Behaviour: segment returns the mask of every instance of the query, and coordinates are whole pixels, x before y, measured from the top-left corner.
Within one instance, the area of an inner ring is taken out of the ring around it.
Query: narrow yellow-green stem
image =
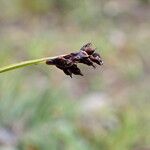
[[[59,56],[54,56],[56,57],[49,57],[37,59],[33,60],[25,61],[18,63],[7,66],[0,68],[0,73],[1,73],[12,70],[23,67],[27,66],[34,65],[44,62],[46,62],[46,60],[54,59],[55,58]]]

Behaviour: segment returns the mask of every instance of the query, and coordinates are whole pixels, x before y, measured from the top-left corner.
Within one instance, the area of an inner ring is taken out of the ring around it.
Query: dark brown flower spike
[[[59,57],[53,58],[55,59],[47,60],[46,63],[48,65],[54,65],[58,68],[62,70],[63,70],[63,72],[67,75],[69,75],[72,79],[72,74],[76,75],[80,75],[83,76],[82,72],[81,71],[78,67],[77,65],[78,63],[82,63],[87,65],[89,66],[93,66],[95,68],[97,67],[93,64],[95,63],[102,66],[103,62],[99,54],[95,52],[95,49],[93,48],[91,43],[88,43],[82,47],[79,52],[70,53],[70,54]]]

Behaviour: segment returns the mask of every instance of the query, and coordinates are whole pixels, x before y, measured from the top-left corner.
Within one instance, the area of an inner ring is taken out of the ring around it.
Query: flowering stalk
[[[36,65],[40,63],[44,63],[48,60],[49,60],[59,57],[57,56],[53,57],[48,57],[37,59],[26,61],[22,61],[24,62],[17,63],[7,66],[0,68],[0,73],[7,72],[5,71],[10,71],[15,69],[25,67],[25,66]]]
[[[82,47],[79,52],[69,53],[71,54],[57,56],[53,57],[49,57],[38,59],[26,61],[18,63],[8,66],[0,68],[0,73],[1,73],[15,69],[27,66],[34,65],[41,63],[45,63],[48,65],[54,65],[61,70],[67,75],[69,75],[72,79],[72,74],[76,75],[80,75],[83,76],[82,72],[80,70],[77,65],[79,63],[86,64],[84,65],[93,66],[95,69],[96,67],[94,63],[99,64],[97,65],[102,65],[103,63],[103,62],[99,54],[95,52],[95,49],[93,49],[91,43],[88,43]]]

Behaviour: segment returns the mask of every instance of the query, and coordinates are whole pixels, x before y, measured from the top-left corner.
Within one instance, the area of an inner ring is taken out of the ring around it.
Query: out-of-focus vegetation
[[[52,56],[79,50],[82,45],[90,41],[95,45],[102,56],[104,61],[104,66],[95,70],[89,69],[81,65],[85,77],[75,77],[71,79],[54,67],[43,65],[34,66],[6,73],[0,74],[0,150],[104,150],[150,150],[150,75],[149,77],[150,70],[150,29],[150,0],[111,0],[107,1],[103,0],[14,0],[0,0],[0,59],[1,61],[0,66],[6,65],[24,60],[34,59],[47,56]]]

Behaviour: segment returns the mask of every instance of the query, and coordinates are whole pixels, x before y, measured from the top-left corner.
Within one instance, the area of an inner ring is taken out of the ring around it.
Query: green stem
[[[54,56],[56,57],[49,57],[37,59],[33,60],[25,61],[18,63],[7,66],[0,68],[0,73],[1,73],[15,69],[27,66],[38,64],[43,62],[47,62],[45,61],[47,60],[53,59],[59,56]]]

